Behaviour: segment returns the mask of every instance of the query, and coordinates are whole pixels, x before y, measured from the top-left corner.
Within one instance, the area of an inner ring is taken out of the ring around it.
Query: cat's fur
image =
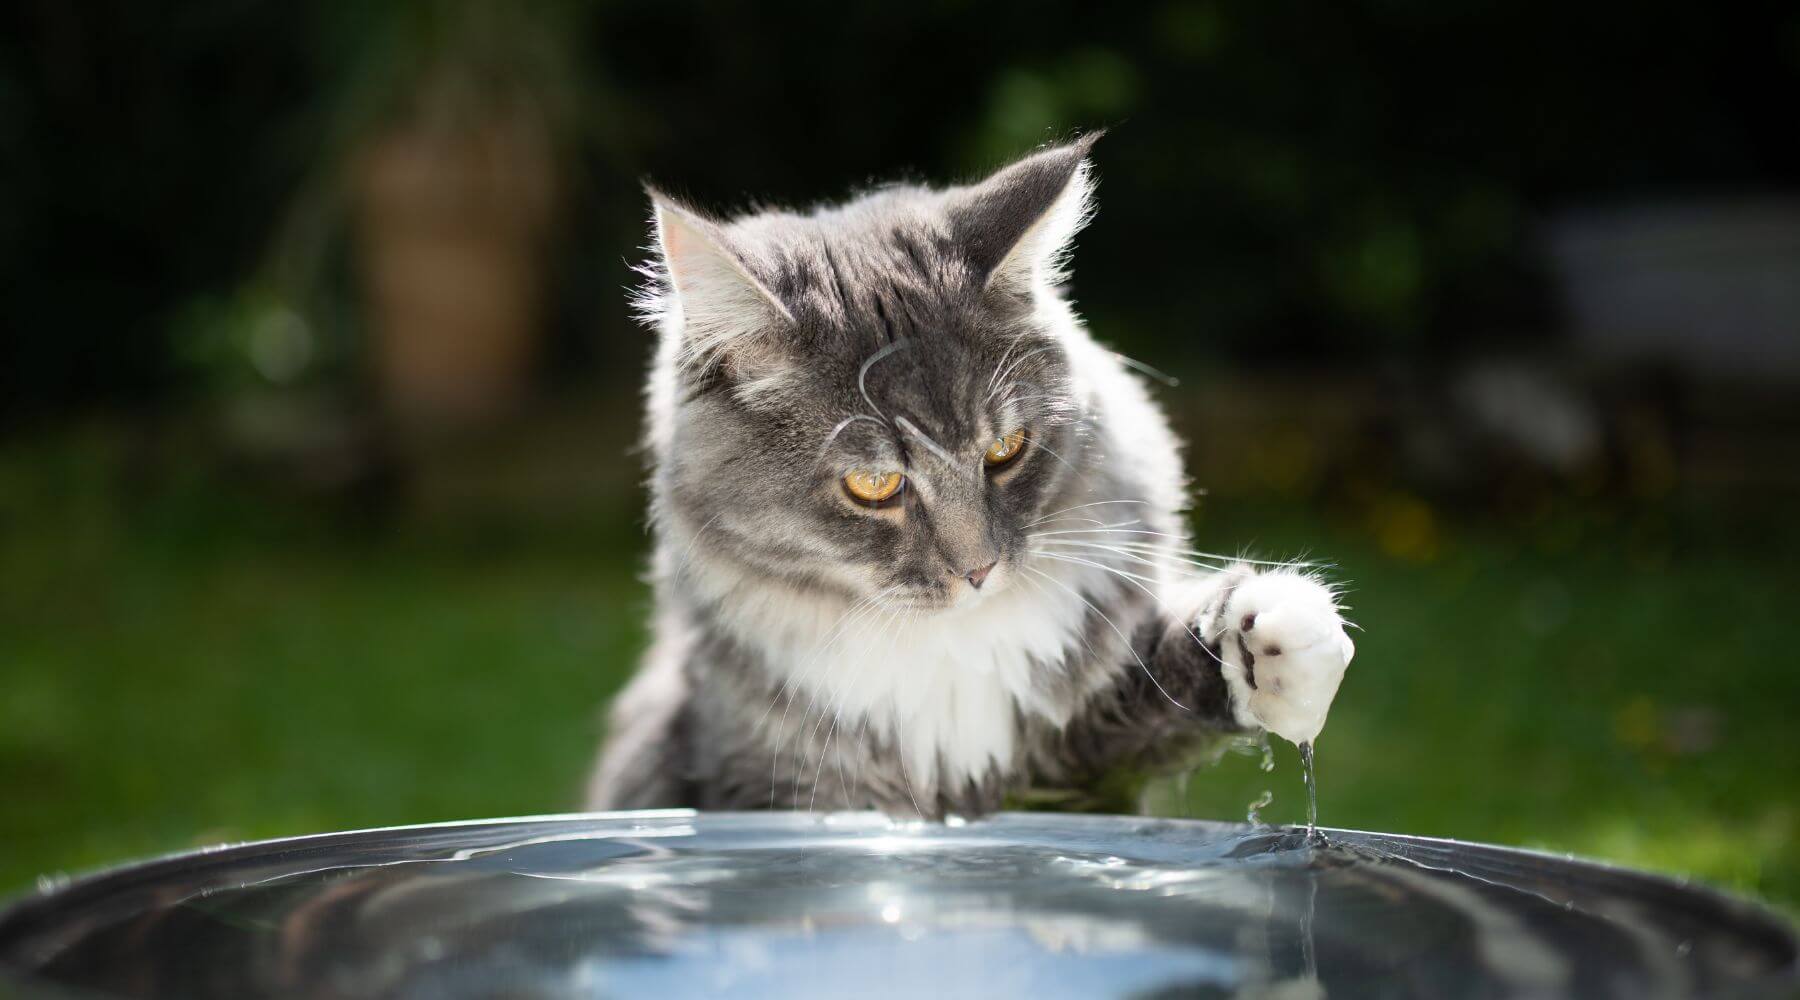
[[[768,210],[717,222],[652,191],[657,253],[640,304],[661,337],[647,392],[656,599],[655,640],[638,675],[618,699],[589,800],[594,807],[877,808],[900,815],[982,814],[1030,785],[1080,789],[1119,769],[1176,759],[1205,735],[1253,728],[1252,698],[1279,701],[1282,673],[1341,667],[1351,651],[1327,588],[1297,571],[1200,562],[1184,552],[1185,483],[1176,439],[1137,377],[1088,335],[1062,291],[1069,243],[1091,214],[1090,138],[1041,150],[970,187],[891,187],[804,214]],[[905,491],[879,510],[860,506],[844,491],[843,474],[854,468],[906,471]],[[1024,456],[995,473],[980,456],[996,439],[1021,426],[1030,433]],[[995,563],[979,589],[970,573]]]

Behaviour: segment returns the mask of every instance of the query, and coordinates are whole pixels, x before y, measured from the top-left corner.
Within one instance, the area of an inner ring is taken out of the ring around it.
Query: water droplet
[[[1265,730],[1260,736],[1261,758],[1261,768],[1265,773],[1272,772],[1275,767],[1275,761],[1268,734]]]
[[[1273,800],[1272,790],[1265,789],[1257,799],[1248,805],[1247,822],[1255,826],[1262,826],[1266,825],[1260,817],[1260,810],[1267,807]]]

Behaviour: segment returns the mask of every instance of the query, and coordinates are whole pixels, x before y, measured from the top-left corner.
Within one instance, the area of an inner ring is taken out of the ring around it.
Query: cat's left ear
[[[1071,142],[1039,150],[978,183],[952,192],[948,210],[953,238],[984,287],[1009,286],[1023,292],[1053,287],[1065,280],[1073,238],[1091,217],[1093,184],[1088,153],[1104,132],[1095,131]]]

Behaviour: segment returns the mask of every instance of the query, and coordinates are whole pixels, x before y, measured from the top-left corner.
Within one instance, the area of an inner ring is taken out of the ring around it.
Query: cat
[[[1354,651],[1331,586],[1298,567],[1220,561],[1187,550],[1181,445],[1137,375],[1089,335],[1064,293],[1071,242],[1093,213],[1092,135],[1039,149],[977,183],[954,187],[890,186],[805,213],[767,210],[719,221],[651,188],[654,255],[636,305],[660,337],[646,391],[655,603],[652,648],[611,711],[610,732],[589,789],[592,808],[876,809],[901,817],[981,816],[1034,789],[1082,790],[1179,761],[1217,735],[1316,728]]]

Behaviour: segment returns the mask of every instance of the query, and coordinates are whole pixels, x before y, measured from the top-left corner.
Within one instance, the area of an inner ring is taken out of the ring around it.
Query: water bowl
[[[0,913],[0,992],[27,997],[300,997],[883,996],[1634,997],[1789,995],[1799,983],[1794,929],[1767,911],[1695,885],[1556,856],[1443,840],[1327,829],[1323,846],[1296,830],[1182,820],[1021,813],[947,824],[899,823],[871,814],[703,814],[663,811],[475,822],[325,835],[233,846],[131,866],[53,887]]]

